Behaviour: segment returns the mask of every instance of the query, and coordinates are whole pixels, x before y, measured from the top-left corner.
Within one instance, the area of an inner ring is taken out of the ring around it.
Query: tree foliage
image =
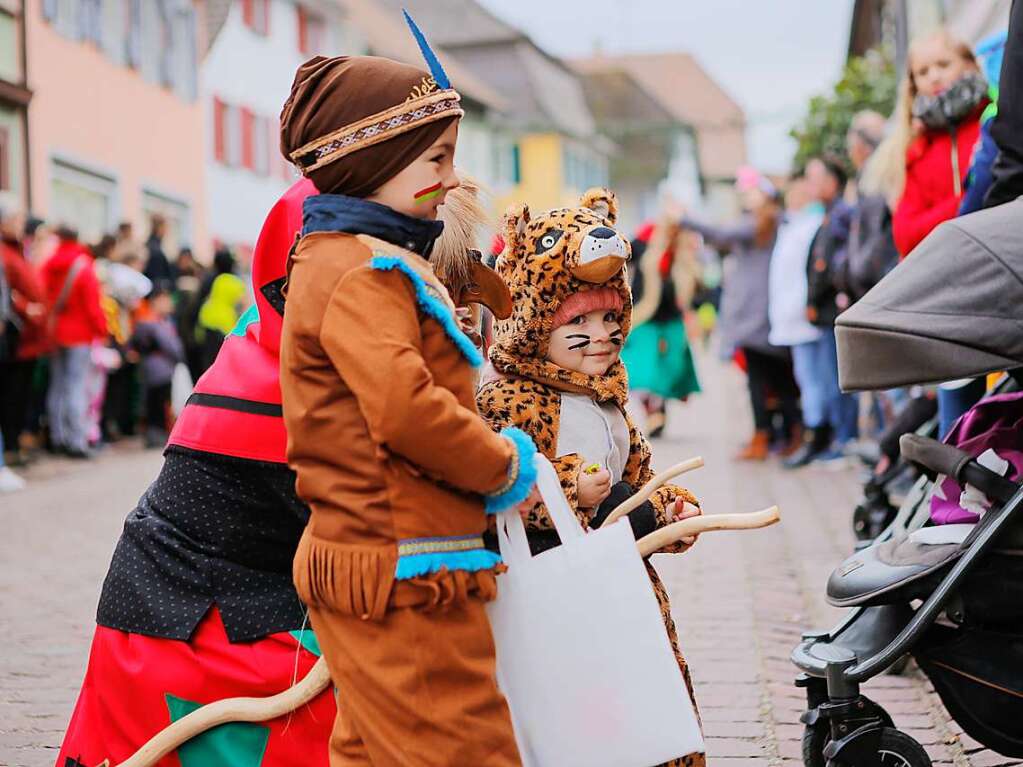
[[[790,130],[790,134],[798,143],[793,163],[796,168],[803,167],[810,158],[828,152],[844,157],[846,137],[853,115],[861,110],[872,109],[886,116],[891,114],[896,100],[897,80],[891,59],[871,50],[864,56],[850,59],[832,92],[812,97],[809,103],[807,114],[800,124]]]

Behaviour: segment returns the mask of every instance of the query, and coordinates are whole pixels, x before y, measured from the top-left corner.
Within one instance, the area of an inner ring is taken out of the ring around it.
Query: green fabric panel
[[[249,325],[259,322],[258,307],[253,303],[242,315],[231,331],[229,335],[244,336]]]
[[[681,319],[674,319],[662,322],[649,321],[632,329],[621,355],[628,372],[630,389],[650,391],[664,398],[680,399],[701,391],[694,361],[687,337],[685,327]]]
[[[270,731],[268,727],[252,723],[228,723],[216,727],[202,734],[181,746],[177,753],[182,767],[211,767],[215,765],[229,765],[233,767],[260,767],[267,747]],[[168,693],[165,696],[172,723],[200,708],[201,704],[178,698]]]
[[[299,643],[305,649],[319,658],[322,654],[318,641],[312,629],[306,628],[302,630],[291,631],[290,633]]]

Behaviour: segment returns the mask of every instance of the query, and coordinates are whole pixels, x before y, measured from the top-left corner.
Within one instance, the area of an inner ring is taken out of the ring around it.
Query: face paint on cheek
[[[617,346],[621,346],[623,343],[623,337],[622,331],[619,329],[612,332],[609,339],[611,343]]]
[[[589,335],[581,334],[573,334],[565,337],[566,340],[576,338],[583,339],[581,342],[571,345],[567,348],[571,351],[574,351],[582,349],[590,345],[591,341],[591,337]]]
[[[437,182],[436,184],[421,190],[414,195],[414,202],[417,204],[421,204],[435,198],[441,194],[442,190],[442,182]]]

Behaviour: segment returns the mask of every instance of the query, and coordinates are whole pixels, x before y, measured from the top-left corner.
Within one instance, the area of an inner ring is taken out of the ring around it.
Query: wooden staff
[[[637,547],[641,556],[646,557],[686,537],[697,535],[710,531],[755,529],[770,526],[780,521],[780,511],[776,505],[757,512],[741,514],[723,514],[691,517],[662,527],[638,540]]]
[[[270,720],[291,712],[315,698],[331,684],[331,676],[324,657],[320,657],[302,680],[285,691],[273,696],[263,698],[247,697],[229,698],[205,705],[169,725],[151,739],[138,751],[115,767],[151,767],[165,756],[193,738],[218,725],[230,722],[260,722]],[[99,767],[112,767],[109,760],[104,760]]]
[[[601,527],[609,525],[635,509],[650,498],[659,487],[675,477],[702,467],[704,463],[702,457],[695,457],[686,461],[676,464],[656,475],[631,497],[613,510],[603,522]]]

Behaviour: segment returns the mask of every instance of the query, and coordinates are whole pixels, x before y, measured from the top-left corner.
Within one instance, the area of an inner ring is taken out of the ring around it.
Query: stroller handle
[[[1016,484],[1002,477],[975,461],[973,456],[955,447],[918,434],[905,434],[900,439],[901,454],[910,461],[936,473],[950,476],[961,484],[969,484],[977,488],[990,498],[1003,504],[1008,502],[1019,488]]]

